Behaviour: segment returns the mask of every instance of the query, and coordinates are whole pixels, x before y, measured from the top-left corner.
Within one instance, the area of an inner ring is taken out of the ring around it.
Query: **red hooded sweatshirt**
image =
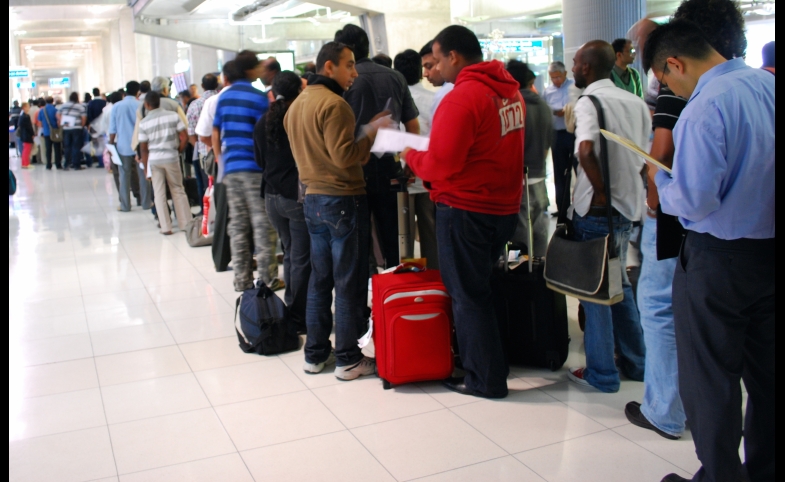
[[[432,200],[460,209],[494,215],[507,215],[519,213],[523,182],[523,156],[525,105],[518,91],[519,85],[497,60],[471,65],[463,69],[457,77],[454,88],[440,103],[433,120],[428,152],[409,150],[405,161],[417,176],[425,181]]]

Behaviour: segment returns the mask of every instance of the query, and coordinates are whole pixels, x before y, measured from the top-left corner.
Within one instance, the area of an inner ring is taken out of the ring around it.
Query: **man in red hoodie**
[[[414,173],[424,181],[436,206],[436,225],[440,267],[445,285],[452,298],[455,327],[460,356],[466,375],[463,379],[452,378],[444,381],[445,387],[460,393],[489,398],[504,398],[508,392],[506,380],[508,373],[493,305],[490,284],[492,269],[515,230],[522,193],[523,177],[523,153],[525,106],[518,91],[519,85],[498,61],[484,62],[480,45],[474,33],[462,26],[450,26],[441,31],[434,40],[433,53],[443,79],[456,85],[442,101],[433,120],[429,150],[424,152],[406,149],[401,156]]]

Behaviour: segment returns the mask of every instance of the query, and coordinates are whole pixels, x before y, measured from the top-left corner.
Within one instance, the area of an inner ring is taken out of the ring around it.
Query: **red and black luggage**
[[[404,264],[396,272],[372,276],[372,297],[373,336],[378,374],[387,390],[391,385],[448,378],[453,372],[453,355],[451,347],[452,333],[452,315],[451,300],[441,279],[440,273],[435,270],[412,272],[410,267]]]

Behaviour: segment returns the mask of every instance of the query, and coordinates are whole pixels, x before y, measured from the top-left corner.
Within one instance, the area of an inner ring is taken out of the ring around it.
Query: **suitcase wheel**
[[[388,390],[392,388],[392,386],[390,382],[385,379],[382,379],[383,384],[383,388],[384,390]]]
[[[548,363],[549,369],[554,372],[558,370],[559,368],[558,364],[557,364],[556,360],[550,360]]]

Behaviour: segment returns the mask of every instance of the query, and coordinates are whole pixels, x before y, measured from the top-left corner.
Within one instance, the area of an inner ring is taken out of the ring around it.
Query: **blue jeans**
[[[482,396],[503,397],[508,393],[506,380],[509,370],[504,358],[503,348],[495,313],[490,283],[493,267],[501,254],[505,244],[512,237],[517,225],[518,214],[502,216],[478,213],[451,207],[441,203],[436,203],[436,230],[438,245],[439,264],[444,284],[452,299],[453,315],[459,355],[466,374],[464,381],[467,388]]]
[[[67,167],[70,161],[72,169],[79,169],[81,164],[83,155],[81,149],[84,144],[83,139],[83,129],[79,128],[80,129],[63,129],[64,155],[66,159],[65,166]]]
[[[312,269],[308,287],[306,315],[307,337],[304,351],[306,361],[310,363],[321,363],[327,359],[331,350],[330,336],[333,326],[333,317],[331,311],[333,287],[335,291],[335,354],[337,367],[352,365],[362,360],[363,355],[357,341],[367,327],[367,296],[369,269],[370,224],[367,199],[365,195],[353,196],[311,195],[305,197],[305,219],[310,237],[310,248]]]
[[[672,295],[672,288],[677,259],[657,260],[656,244],[657,222],[656,218],[647,217],[643,226],[641,245],[643,260],[638,284],[637,299],[646,348],[646,364],[644,396],[641,411],[648,421],[664,432],[678,436],[684,431],[686,418],[679,392],[678,369]]]
[[[635,302],[630,281],[626,274],[626,256],[633,222],[622,216],[613,216],[614,240],[621,263],[624,300],[611,306],[582,301],[586,317],[584,340],[586,360],[585,380],[598,390],[609,393],[617,392],[620,387],[620,377],[614,358],[614,347],[619,348],[619,367],[629,379],[643,382],[646,352],[639,315]],[[607,218],[590,216],[583,217],[574,212],[572,222],[576,240],[590,240],[606,236],[609,232]]]
[[[289,199],[277,194],[266,193],[265,198],[266,209],[269,220],[277,232],[282,244],[284,256],[283,260],[284,270],[285,292],[284,300],[292,316],[300,327],[305,325],[308,288],[311,270],[310,247],[310,238],[305,219],[303,205],[295,200]]]

